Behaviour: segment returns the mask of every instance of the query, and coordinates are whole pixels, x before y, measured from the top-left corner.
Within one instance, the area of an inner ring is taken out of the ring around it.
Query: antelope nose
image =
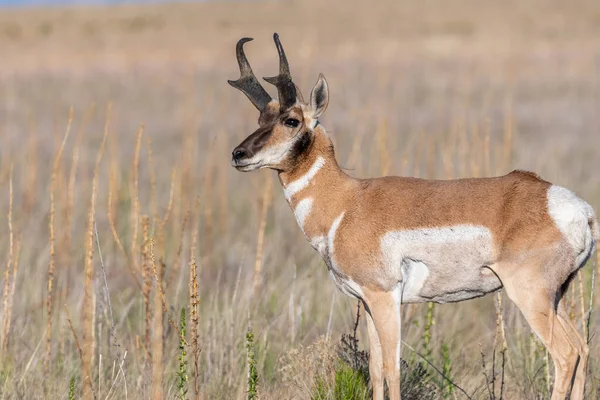
[[[232,160],[236,162],[246,157],[247,157],[248,153],[246,149],[239,147],[237,148],[235,148],[232,153]]]

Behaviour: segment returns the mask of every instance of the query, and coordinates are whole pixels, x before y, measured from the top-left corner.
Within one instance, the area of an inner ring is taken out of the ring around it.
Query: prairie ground
[[[233,2],[0,10],[0,321],[0,391],[4,398],[91,398],[166,398],[244,398],[248,394],[247,331],[253,332],[259,398],[345,398],[335,390],[336,348],[342,334],[353,331],[357,303],[336,290],[319,255],[310,248],[295,222],[272,170],[243,175],[230,167],[230,150],[254,130],[257,113],[244,96],[225,83],[239,75],[233,49],[239,37],[255,37],[246,50],[257,76],[273,76],[278,66],[271,33],[280,33],[296,82],[306,94],[321,71],[329,81],[331,101],[322,121],[334,140],[338,161],[352,176],[405,175],[442,179],[506,174],[515,168],[533,170],[547,180],[570,188],[600,211],[600,3],[596,1],[379,1],[309,1]],[[553,365],[517,310],[504,295],[499,323],[496,295],[458,304],[404,306],[403,323],[405,346],[402,353],[412,370],[423,364],[433,398],[497,398],[516,399],[548,399],[553,377]],[[600,294],[592,275],[599,268],[594,257],[573,283],[568,295],[571,317],[587,335],[590,303],[600,304]],[[600,317],[592,310],[589,331],[591,353],[587,397],[600,398]],[[369,347],[362,319],[357,332],[360,350]],[[468,395],[448,383],[421,356],[440,370]],[[181,341],[181,309],[185,309],[186,335]]]

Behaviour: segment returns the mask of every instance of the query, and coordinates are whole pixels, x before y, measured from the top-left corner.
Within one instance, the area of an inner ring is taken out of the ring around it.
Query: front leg
[[[373,391],[373,400],[384,400],[384,383],[382,375],[383,366],[382,361],[382,355],[381,346],[374,322],[368,307],[365,302],[366,317],[370,347],[369,368],[370,378]]]
[[[377,359],[377,364],[370,363],[370,372],[372,377],[374,393],[374,399],[379,400],[383,398],[383,392],[382,388],[376,387],[376,382],[381,382],[381,376],[374,370],[381,371],[381,365],[383,368],[383,374],[388,385],[389,390],[390,400],[401,400],[401,394],[400,390],[401,322],[400,306],[401,300],[401,284],[396,289],[391,292],[378,292],[369,290],[365,290],[365,295],[370,317],[368,319],[375,329],[378,340],[378,346]],[[374,335],[370,332],[373,328],[369,326],[369,333],[370,341]],[[373,351],[373,344],[371,344],[371,351]]]

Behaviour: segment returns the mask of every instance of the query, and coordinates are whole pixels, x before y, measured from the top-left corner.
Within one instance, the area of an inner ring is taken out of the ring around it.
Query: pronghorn
[[[235,49],[241,77],[228,83],[243,92],[260,112],[258,129],[232,151],[232,165],[241,172],[269,168],[277,171],[286,198],[302,231],[314,249],[321,254],[334,282],[341,291],[362,301],[366,309],[370,349],[370,371],[374,399],[383,400],[385,377],[392,400],[400,399],[401,304],[424,302],[448,303],[477,298],[504,288],[551,354],[555,365],[555,381],[551,399],[583,399],[589,349],[567,314],[563,296],[572,278],[594,251],[599,234],[598,224],[592,207],[568,190],[543,180],[534,173],[517,170],[501,177],[448,180],[427,180],[408,177],[386,177],[371,179],[356,179],[345,174],[337,164],[331,139],[318,119],[328,106],[328,84],[321,73],[307,103],[292,80],[283,48],[276,33],[274,39],[279,55],[279,75],[265,80],[277,87],[278,100],[272,99],[257,80],[244,53],[243,44],[253,39],[241,38]]]

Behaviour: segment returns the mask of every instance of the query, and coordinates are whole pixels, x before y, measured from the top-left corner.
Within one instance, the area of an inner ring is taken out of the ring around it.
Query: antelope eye
[[[293,118],[289,118],[284,121],[284,125],[294,128],[299,126],[300,122],[299,120]]]

